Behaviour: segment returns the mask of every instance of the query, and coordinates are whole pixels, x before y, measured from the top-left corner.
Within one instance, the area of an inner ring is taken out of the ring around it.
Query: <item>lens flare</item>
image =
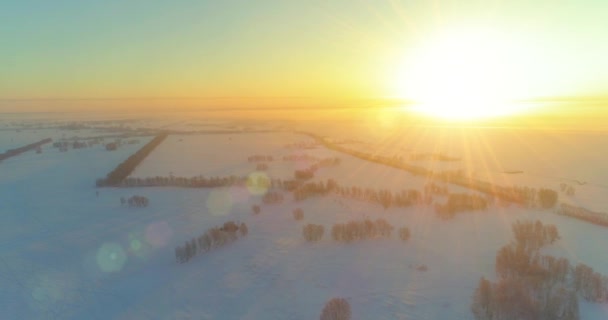
[[[107,273],[112,272],[116,272],[122,270],[127,260],[127,256],[123,248],[120,244],[116,243],[104,243],[97,252],[96,258],[97,264],[100,270]]]
[[[256,195],[264,195],[268,190],[270,186],[270,179],[264,172],[255,171],[248,176],[246,184],[247,188],[251,194]]]

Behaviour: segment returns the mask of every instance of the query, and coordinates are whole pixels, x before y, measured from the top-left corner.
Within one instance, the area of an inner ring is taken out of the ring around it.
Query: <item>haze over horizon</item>
[[[511,100],[559,97],[607,96],[608,79],[608,35],[602,29],[608,6],[603,0],[556,3],[552,1],[483,3],[475,1],[449,2],[360,1],[312,2],[279,1],[177,2],[150,1],[143,4],[110,1],[94,4],[71,0],[50,3],[38,0],[3,4],[0,36],[4,41],[0,59],[4,61],[0,78],[0,112],[34,110],[47,111],[97,107],[116,109],[124,108],[201,107],[272,107],[341,106],[360,101],[428,100],[429,96],[445,95],[446,99],[470,102],[470,95],[490,94],[492,99]],[[491,101],[483,97],[478,101]]]

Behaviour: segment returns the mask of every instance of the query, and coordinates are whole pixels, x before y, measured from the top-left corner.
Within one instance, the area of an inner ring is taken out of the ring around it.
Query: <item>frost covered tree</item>
[[[322,311],[320,316],[320,320],[351,320],[351,311],[350,304],[343,298],[333,298],[327,302]]]
[[[489,320],[493,319],[492,292],[492,285],[489,280],[488,280],[483,277],[479,280],[479,284],[474,294],[472,307],[471,308],[474,315],[476,319],[481,320]]]
[[[259,214],[261,211],[261,209],[259,205],[253,205],[252,208],[253,213],[255,214]]]

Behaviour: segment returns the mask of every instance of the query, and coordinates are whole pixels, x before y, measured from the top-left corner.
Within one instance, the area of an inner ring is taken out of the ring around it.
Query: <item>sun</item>
[[[512,62],[509,55],[514,51],[504,40],[489,32],[474,32],[470,31],[446,34],[420,46],[409,55],[402,67],[398,69],[396,83],[398,95],[414,101],[415,105],[410,108],[419,113],[450,120],[472,120],[504,116],[522,112],[524,108],[511,102],[514,98],[510,89],[517,86],[517,79],[510,70]]]

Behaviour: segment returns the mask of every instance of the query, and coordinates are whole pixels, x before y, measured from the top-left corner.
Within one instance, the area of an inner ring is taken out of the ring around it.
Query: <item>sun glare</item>
[[[517,62],[512,62],[514,48],[508,46],[506,42],[495,34],[487,32],[473,32],[469,31],[445,35],[421,46],[408,55],[403,67],[399,69],[396,82],[398,95],[412,100],[417,104],[413,107],[414,111],[440,118],[452,120],[471,120],[509,115],[522,112],[524,108],[510,102],[514,97],[510,89],[516,86],[517,79],[508,66]]]

